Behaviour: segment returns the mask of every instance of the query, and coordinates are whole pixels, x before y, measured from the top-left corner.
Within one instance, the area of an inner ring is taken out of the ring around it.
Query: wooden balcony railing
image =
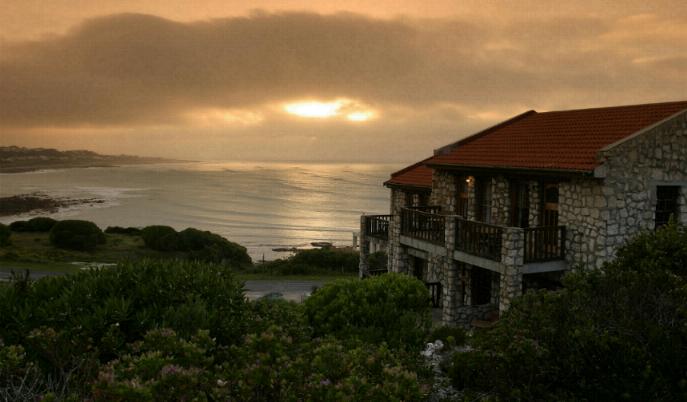
[[[455,246],[457,250],[470,254],[475,255],[497,261],[501,261],[501,251],[503,232],[503,227],[497,226],[475,221],[471,221],[460,218],[456,218],[456,242]]]
[[[365,217],[365,233],[367,236],[380,238],[384,239],[388,239],[389,225],[390,220],[393,215],[370,215]]]
[[[565,252],[566,230],[565,226],[543,226],[545,227],[524,228],[525,240],[525,250],[524,263],[539,262],[543,262],[555,260],[561,260],[565,258]]]
[[[430,242],[444,246],[445,240],[445,216],[434,213],[424,212],[418,209],[404,208],[401,211],[401,234],[410,237]]]

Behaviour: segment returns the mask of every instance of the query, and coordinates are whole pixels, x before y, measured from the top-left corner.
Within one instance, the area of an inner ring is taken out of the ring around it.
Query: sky
[[[412,162],[431,155],[432,150],[530,109],[540,111],[687,100],[687,0],[538,1],[274,0],[241,1],[121,0],[0,0],[0,145],[86,149],[109,154],[122,153],[198,160],[259,161]]]

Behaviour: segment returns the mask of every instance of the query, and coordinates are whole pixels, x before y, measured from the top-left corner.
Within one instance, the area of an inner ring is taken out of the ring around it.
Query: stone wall
[[[429,203],[431,205],[441,206],[443,214],[454,214],[456,209],[456,177],[451,173],[444,171],[434,170],[433,175],[432,191]]]
[[[522,294],[522,274],[520,268],[524,263],[524,230],[521,228],[515,228],[509,227],[504,229],[502,247],[502,263],[504,267],[504,273],[500,276],[499,297],[499,311],[502,312],[508,309],[513,298]]]
[[[610,218],[606,200],[603,194],[603,184],[601,180],[590,178],[578,178],[560,182],[559,187],[559,224],[566,226],[566,260],[571,268],[582,267],[598,267],[607,257],[607,251],[605,247],[606,221]]]
[[[656,187],[660,185],[670,185],[681,186],[680,209],[679,219],[683,223],[687,223],[687,112],[682,115],[656,126],[601,153],[601,159],[604,163],[601,171],[605,178],[603,192],[607,205],[603,212],[607,222],[607,235],[603,244],[607,248],[606,258],[612,257],[616,249],[629,237],[633,236],[643,229],[654,229],[656,203]]]
[[[406,192],[392,187],[390,199],[390,213],[392,216],[389,226],[389,230],[388,261],[387,265],[389,272],[406,273],[408,268],[408,257],[403,247],[400,243],[401,219],[401,209],[405,206],[406,200]]]
[[[509,184],[508,180],[503,176],[499,175],[494,177],[492,181],[492,193],[491,224],[498,225],[508,226],[510,219],[510,207]]]

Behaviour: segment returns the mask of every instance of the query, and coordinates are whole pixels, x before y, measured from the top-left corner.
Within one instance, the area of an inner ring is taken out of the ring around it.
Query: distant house
[[[562,273],[574,267],[598,267],[613,257],[618,247],[640,230],[661,227],[671,218],[687,224],[687,101],[679,102],[548,112],[528,111],[462,140],[434,151],[433,156],[392,174],[385,184],[391,191],[391,206],[389,215],[361,216],[361,275],[368,275],[367,256],[371,251],[386,250],[388,254],[388,270],[415,275],[427,283],[434,295],[434,303],[441,308],[444,322],[466,325],[504,311],[515,296],[530,288],[554,286]]]

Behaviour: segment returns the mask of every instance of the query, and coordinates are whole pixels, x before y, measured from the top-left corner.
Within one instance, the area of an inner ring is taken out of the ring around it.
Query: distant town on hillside
[[[77,150],[61,151],[50,148],[29,148],[14,146],[2,146],[0,150],[0,173],[15,173],[32,171],[44,169],[56,169],[86,167],[109,167],[130,164],[141,164],[175,162],[181,161],[154,157],[146,157],[127,155],[103,155],[87,150]]]

